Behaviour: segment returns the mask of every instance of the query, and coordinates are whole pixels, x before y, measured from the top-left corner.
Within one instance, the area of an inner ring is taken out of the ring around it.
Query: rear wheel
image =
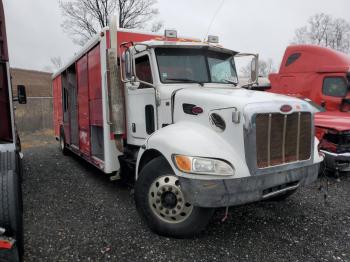
[[[15,238],[20,254],[23,254],[23,212],[22,199],[21,186],[19,180],[18,174],[13,172],[14,171],[10,171],[5,174],[2,174],[0,178],[0,226],[6,230],[4,235]]]
[[[64,133],[63,129],[61,129],[60,134],[60,141],[59,139],[60,144],[60,148],[63,155],[68,155],[69,152],[66,146],[66,142]]]
[[[165,159],[161,157],[159,157],[149,162],[142,170],[136,183],[135,188],[135,197],[136,207],[142,218],[153,231],[161,235],[180,238],[189,237],[197,234],[204,229],[213,215],[214,209],[196,207],[187,201],[181,189],[180,182]]]

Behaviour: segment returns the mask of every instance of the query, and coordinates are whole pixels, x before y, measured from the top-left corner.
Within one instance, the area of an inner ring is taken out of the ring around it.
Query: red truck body
[[[314,102],[324,107],[329,111],[340,111],[346,100],[350,98],[350,94],[348,90],[349,83],[348,79],[350,70],[350,58],[344,54],[331,49],[312,45],[296,45],[294,46],[289,46],[286,50],[278,73],[270,74],[269,79],[272,87],[267,91],[276,93],[311,99]]]
[[[67,65],[56,73],[53,77],[53,99],[54,112],[53,116],[55,135],[57,139],[64,133],[65,143],[69,149],[97,167],[106,173],[110,173],[116,171],[115,160],[117,157],[114,147],[114,140],[112,132],[108,137],[103,133],[107,128],[108,124],[102,108],[107,108],[108,99],[104,94],[109,93],[105,90],[110,88],[105,81],[107,76],[104,72],[108,71],[106,63],[107,49],[110,48],[110,31],[106,28],[98,38],[92,39],[81,52],[76,55]],[[125,43],[138,42],[142,42],[150,40],[169,41],[184,41],[188,42],[197,40],[184,38],[167,38],[161,35],[153,33],[147,33],[124,29],[119,29],[117,33],[117,40],[119,45]],[[120,50],[117,50],[118,58]]]

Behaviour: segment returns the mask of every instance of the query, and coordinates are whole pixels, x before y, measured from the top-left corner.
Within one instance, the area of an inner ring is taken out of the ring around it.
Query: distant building
[[[51,78],[52,73],[30,70],[14,68],[11,68],[10,71],[12,78],[12,83],[14,94],[18,93],[17,92],[17,85],[26,85],[27,97],[52,97]]]
[[[15,114],[16,118],[16,122],[18,129],[21,133],[30,133],[45,129],[52,129],[53,127],[52,113],[53,109],[52,102],[52,94],[51,73],[38,71],[14,68],[10,69],[12,80],[12,84],[14,96],[15,97],[17,93],[17,85],[23,85],[26,87],[27,99],[27,104],[23,105],[15,104],[16,108]]]

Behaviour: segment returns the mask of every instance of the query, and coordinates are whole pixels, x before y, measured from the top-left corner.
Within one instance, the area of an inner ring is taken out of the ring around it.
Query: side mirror
[[[254,57],[251,62],[251,83],[258,83],[259,72],[258,57],[259,56],[254,56]]]
[[[24,85],[18,85],[17,88],[17,92],[18,98],[17,100],[19,104],[26,104],[27,102],[26,90]]]

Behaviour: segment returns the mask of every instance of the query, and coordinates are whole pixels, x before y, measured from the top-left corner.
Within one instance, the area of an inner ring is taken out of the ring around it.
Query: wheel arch
[[[151,149],[144,150],[139,158],[138,162],[137,160],[136,178],[136,181],[141,171],[146,165],[148,163],[152,160],[158,157],[164,158],[162,159],[167,162],[168,162],[166,158],[159,150],[153,148],[149,148]]]

